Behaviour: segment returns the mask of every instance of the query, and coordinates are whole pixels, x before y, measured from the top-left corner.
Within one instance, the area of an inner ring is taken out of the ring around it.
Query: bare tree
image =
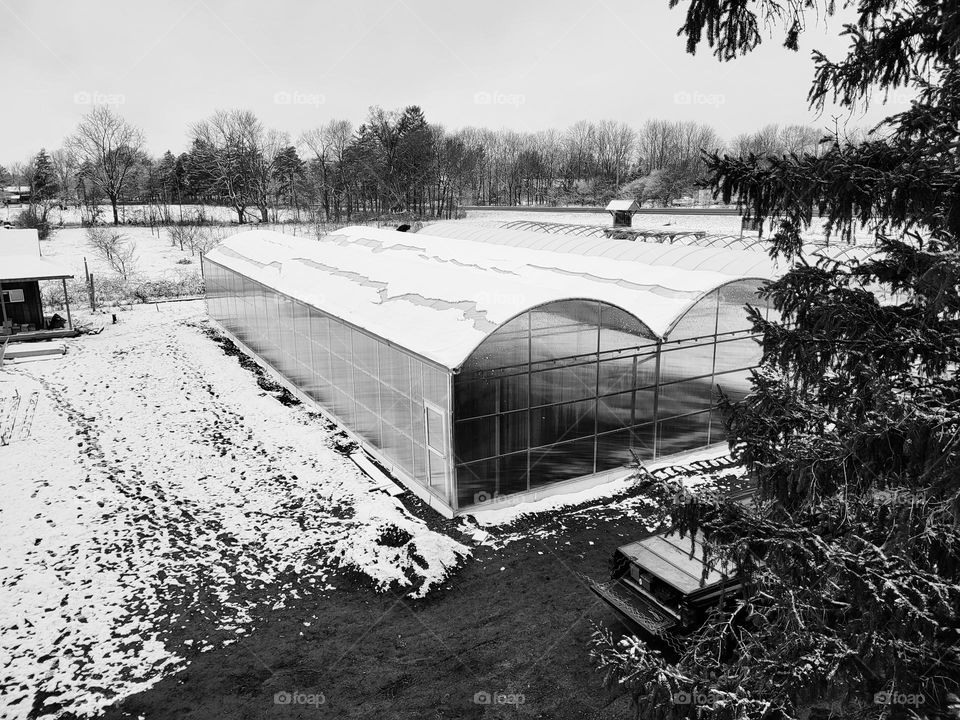
[[[83,165],[88,178],[97,190],[108,198],[112,208],[114,226],[119,224],[117,204],[143,152],[144,138],[142,131],[127,121],[108,106],[95,106],[81,121],[75,133],[66,140],[66,147],[73,157],[75,165]]]
[[[252,206],[259,208],[261,222],[268,222],[269,199],[273,165],[280,150],[290,143],[284,134],[265,129],[254,113],[244,110],[217,111],[210,119],[194,124],[190,134],[204,151],[198,158],[213,179],[217,190],[227,198],[238,214],[238,222],[246,223],[246,208]]]
[[[327,123],[303,133],[299,139],[299,145],[308,149],[314,156],[313,165],[316,171],[316,179],[325,221],[331,218],[331,202],[335,205],[337,218],[339,216],[339,200],[333,196],[342,185],[342,179],[337,177],[338,170],[343,167],[344,156],[353,136],[354,129],[348,120],[332,120]]]
[[[71,196],[75,196],[76,180],[76,165],[71,153],[64,149],[58,149],[51,154],[51,160],[59,189],[61,206],[65,207],[70,200]]]
[[[137,246],[128,236],[115,230],[111,230],[101,227],[89,227],[87,231],[87,243],[124,281],[129,281],[136,272],[138,258],[136,254]]]

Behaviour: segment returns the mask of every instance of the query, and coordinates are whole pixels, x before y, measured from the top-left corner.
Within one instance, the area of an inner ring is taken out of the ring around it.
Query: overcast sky
[[[151,153],[186,150],[188,125],[220,108],[249,107],[268,125],[296,135],[333,117],[360,121],[371,104],[391,109],[419,103],[429,120],[453,128],[469,125],[533,130],[567,126],[579,119],[618,119],[637,126],[652,118],[700,120],[711,124],[726,138],[770,123],[810,123],[823,127],[832,123],[828,113],[818,119],[806,109],[806,96],[813,70],[810,52],[814,47],[838,57],[843,47],[836,18],[804,35],[799,53],[784,50],[777,35],[747,59],[721,64],[704,49],[696,56],[686,55],[683,39],[676,36],[686,3],[671,11],[666,0],[552,0],[548,2],[490,0],[468,4],[446,0],[349,0],[338,2],[167,0],[161,2],[0,0],[0,164],[24,160],[43,146],[50,150],[60,146],[92,101],[114,102],[126,117],[144,129]],[[857,125],[870,125],[885,113],[877,106],[851,120]]]

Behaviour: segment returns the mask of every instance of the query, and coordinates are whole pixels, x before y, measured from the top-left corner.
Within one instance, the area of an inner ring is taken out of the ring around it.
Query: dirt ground
[[[227,648],[193,656],[187,669],[106,711],[105,718],[418,718],[630,718],[629,701],[606,692],[587,654],[594,622],[623,629],[609,610],[590,592],[577,573],[605,576],[610,551],[638,532],[637,520],[609,516],[581,522],[546,521],[557,535],[519,540],[502,549],[482,548],[447,585],[423,601],[411,602],[399,594],[376,594],[365,588],[304,596],[297,606],[266,614],[248,636]],[[474,697],[480,692],[523,695],[523,704],[477,704]],[[313,695],[317,704],[275,704],[276,693],[301,693],[304,703]]]

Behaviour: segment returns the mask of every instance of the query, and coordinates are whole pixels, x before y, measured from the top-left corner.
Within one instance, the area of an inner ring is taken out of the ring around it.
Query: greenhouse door
[[[446,487],[447,471],[446,431],[443,411],[438,407],[428,402],[424,402],[425,420],[429,467],[428,481],[430,490],[444,498],[447,497]]]

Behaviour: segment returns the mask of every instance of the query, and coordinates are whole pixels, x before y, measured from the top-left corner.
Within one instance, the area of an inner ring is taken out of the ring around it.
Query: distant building
[[[30,186],[6,186],[2,188],[2,194],[0,194],[0,200],[5,204],[20,204],[29,203],[30,193]]]
[[[613,216],[613,227],[632,227],[632,216],[641,208],[636,200],[627,199],[625,200],[614,200],[609,203],[606,208],[609,213]]]

